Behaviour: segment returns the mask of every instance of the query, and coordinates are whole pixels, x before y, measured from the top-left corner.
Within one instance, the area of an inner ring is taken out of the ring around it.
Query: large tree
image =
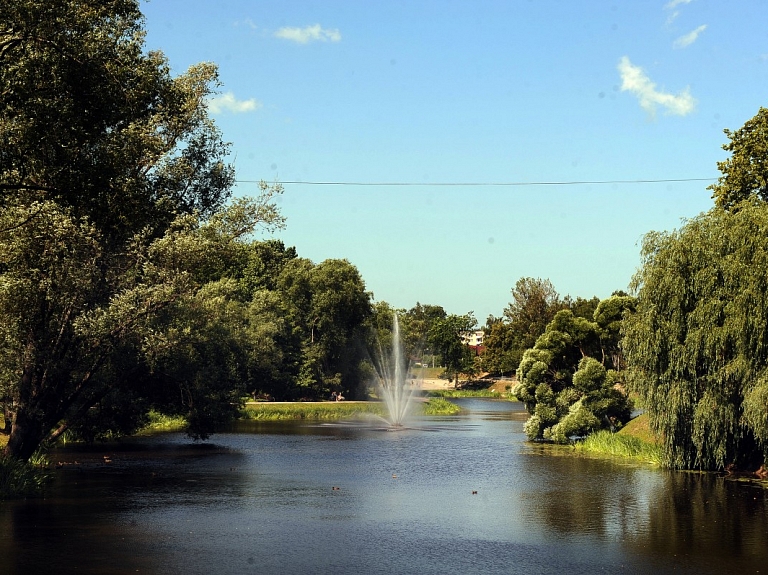
[[[6,0],[0,4],[0,219],[0,336],[2,340],[0,400],[12,426],[6,452],[26,460],[48,438],[93,415],[93,407],[136,395],[136,387],[149,381],[151,347],[165,326],[155,324],[165,311],[193,296],[216,259],[260,222],[279,226],[282,222],[272,202],[274,190],[267,190],[258,202],[241,201],[224,216],[217,213],[228,198],[234,172],[224,161],[227,148],[207,114],[206,98],[218,84],[215,66],[197,65],[181,76],[172,77],[163,54],[144,52],[142,21],[137,0],[49,0]],[[203,402],[216,396],[199,392],[193,417],[205,434]]]
[[[474,370],[474,356],[470,351],[468,346],[463,342],[462,337],[475,329],[477,322],[472,312],[460,316],[453,314],[448,315],[444,318],[434,321],[428,335],[428,341],[441,356],[448,376],[453,377],[457,385],[460,373],[468,373]]]
[[[277,281],[277,288],[286,307],[289,320],[302,343],[301,363],[295,393],[297,397],[326,397],[333,391],[339,391],[350,397],[363,393],[360,369],[361,361],[367,356],[365,326],[372,312],[370,296],[357,269],[346,260],[326,260],[317,265],[307,259],[295,258],[286,263]]]
[[[689,221],[680,230],[669,233],[650,233],[644,238],[642,250],[643,263],[633,282],[638,294],[637,311],[625,320],[623,345],[628,367],[630,389],[638,394],[649,416],[651,425],[663,442],[668,464],[676,468],[721,469],[730,466],[755,469],[765,463],[768,450],[768,246],[768,205],[754,198],[736,205],[733,213],[716,208]]]
[[[509,351],[511,362],[517,367],[525,350],[533,347],[538,337],[543,334],[548,323],[553,319],[556,312],[565,306],[551,281],[547,279],[524,277],[518,280],[512,290],[512,300],[504,311],[504,318],[509,324],[512,332],[513,344]]]
[[[575,316],[571,310],[561,310],[555,316],[533,347],[525,352],[518,368],[518,383],[512,390],[514,395],[525,404],[530,417],[523,428],[531,441],[543,439],[565,444],[574,436],[583,436],[599,429],[617,429],[628,421],[630,416],[630,403],[626,394],[616,387],[621,375],[609,361],[611,354],[605,352],[603,346],[608,344],[609,338],[597,322]]]
[[[735,210],[741,201],[750,198],[756,198],[764,201],[768,200],[768,109],[761,107],[756,116],[749,120],[737,131],[724,130],[729,142],[722,147],[732,155],[722,162],[718,162],[718,168],[722,174],[717,183],[710,186],[716,205],[727,210]]]

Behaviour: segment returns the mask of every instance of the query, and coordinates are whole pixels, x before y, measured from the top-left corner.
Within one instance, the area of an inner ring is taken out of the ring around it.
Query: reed
[[[27,463],[13,457],[0,455],[0,500],[5,499],[29,497],[39,495],[43,492],[45,487],[52,477],[52,473],[47,467],[47,461],[44,456],[36,455]]]
[[[182,415],[167,415],[159,413],[155,411],[149,411],[148,416],[149,422],[136,435],[145,435],[154,433],[167,431],[171,432],[176,431],[181,431],[185,429],[187,424],[186,418]]]
[[[298,419],[315,420],[333,420],[363,418],[370,415],[386,416],[384,404],[377,402],[294,402],[290,403],[260,402],[247,403],[241,415],[244,419],[257,420],[294,420]],[[421,404],[422,413],[426,415],[451,415],[460,412],[460,408],[444,398],[431,398]]]
[[[606,430],[602,430],[588,436],[582,441],[575,444],[575,449],[584,453],[597,454],[634,460],[655,465],[662,465],[662,452],[659,445],[644,440],[639,437],[629,434],[613,433]]]
[[[245,419],[256,420],[286,420],[297,419],[320,420],[333,420],[354,418],[367,414],[384,415],[384,406],[377,402],[254,402],[246,404],[240,415]]]
[[[444,389],[442,390],[431,390],[427,392],[427,397],[458,398],[502,398],[506,396],[500,392],[490,389]]]
[[[461,408],[455,404],[442,397],[433,397],[424,403],[423,411],[425,415],[453,415],[458,414],[461,410]]]

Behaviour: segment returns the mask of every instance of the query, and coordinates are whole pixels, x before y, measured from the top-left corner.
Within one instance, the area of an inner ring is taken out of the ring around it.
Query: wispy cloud
[[[293,27],[285,27],[281,28],[274,33],[274,36],[283,39],[303,44],[313,41],[322,41],[339,42],[341,39],[341,34],[338,29],[324,29],[318,24],[307,26],[303,28]]]
[[[675,9],[679,6],[684,4],[688,4],[693,0],[672,0],[664,6],[664,10],[671,10],[672,12],[668,17],[666,23],[668,26],[672,24],[680,14],[680,11]]]
[[[261,103],[254,99],[242,100],[238,100],[231,91],[226,93],[217,95],[208,99],[208,108],[213,113],[222,113],[226,112],[235,113],[243,113],[253,111],[261,107]]]
[[[254,30],[258,29],[258,27],[256,23],[251,19],[250,18],[246,18],[246,19],[239,21],[235,21],[234,24],[235,27],[243,26],[251,29]]]
[[[684,116],[694,111],[696,100],[690,95],[688,87],[677,95],[657,90],[655,83],[651,81],[642,68],[631,63],[627,56],[623,56],[620,61],[618,67],[622,82],[621,90],[630,92],[638,98],[641,107],[648,112],[651,116],[655,116],[657,106],[664,108],[667,113]]]
[[[671,1],[667,3],[664,7],[666,9],[672,10],[673,9],[680,5],[688,4],[693,0],[671,0]]]
[[[683,48],[687,47],[692,44],[697,40],[699,36],[707,27],[707,25],[701,25],[692,31],[676,39],[673,44],[673,48]]]

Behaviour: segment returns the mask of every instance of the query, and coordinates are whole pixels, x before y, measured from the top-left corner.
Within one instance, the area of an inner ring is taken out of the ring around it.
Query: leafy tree
[[[514,339],[513,347],[509,350],[512,362],[518,365],[525,350],[533,347],[537,339],[544,331],[548,323],[553,319],[556,312],[564,307],[559,295],[550,281],[537,278],[525,277],[519,279],[512,291],[513,300],[504,311],[504,317],[510,325]]]
[[[490,327],[486,326],[486,333],[484,339],[485,351],[482,357],[482,366],[484,370],[494,374],[505,374],[509,375],[513,373],[519,364],[519,360],[516,360],[515,346],[516,342],[515,337],[515,333],[510,324],[502,321],[496,321],[491,323]]]
[[[438,305],[424,304],[417,302],[415,306],[400,315],[401,337],[406,356],[413,358],[421,357],[428,349],[434,357],[438,352],[434,349],[429,349],[429,333],[436,321],[446,318],[447,314],[443,307]]]
[[[620,371],[626,368],[621,347],[621,330],[624,318],[635,311],[637,300],[633,296],[626,295],[613,295],[607,299],[600,301],[594,312],[593,317],[600,329],[601,362],[610,366],[614,369]]]
[[[371,313],[370,295],[367,291],[357,269],[346,260],[327,260],[317,265],[306,259],[296,258],[287,262],[278,279],[278,290],[288,310],[288,318],[302,342],[302,359],[299,371],[297,394],[301,397],[323,397],[334,391],[342,391],[348,398],[362,392],[360,366],[366,356],[364,327]]]
[[[764,202],[754,199],[734,205],[733,213],[716,208],[689,221],[680,230],[669,233],[648,233],[644,239],[642,250],[643,264],[632,283],[638,294],[637,311],[625,318],[623,347],[628,367],[628,385],[640,398],[648,414],[652,428],[662,439],[668,464],[674,468],[721,469],[731,466],[755,469],[765,463],[768,452],[768,306],[768,235],[768,208]]]
[[[571,310],[575,316],[592,320],[596,309],[600,303],[600,299],[596,296],[595,296],[588,300],[581,297],[577,297],[573,300],[570,296],[566,296],[563,301],[564,307]]]
[[[77,219],[85,217],[113,244],[126,241],[135,231],[166,225],[179,213],[211,214],[224,203],[232,183],[233,171],[223,160],[228,148],[207,116],[204,100],[217,84],[217,71],[211,63],[194,66],[185,74],[172,79],[166,58],[159,52],[143,53],[142,17],[136,0],[83,1],[61,0],[38,2],[31,0],[7,0],[0,7],[0,133],[4,153],[0,154],[0,186],[7,202],[54,201]]]
[[[27,460],[42,442],[81,422],[91,429],[95,412],[118,414],[120,406],[149,404],[149,359],[159,351],[151,348],[165,327],[155,323],[184,301],[192,305],[198,287],[220,274],[240,238],[260,223],[273,227],[283,224],[269,190],[254,201],[244,199],[222,214],[233,179],[233,170],[223,160],[228,149],[207,114],[205,100],[217,85],[217,70],[209,63],[191,67],[187,73],[172,78],[162,53],[144,53],[142,20],[137,1],[8,0],[0,4],[0,189],[3,193],[0,221],[0,336],[2,340],[0,398],[12,423],[6,453]],[[202,436],[218,416],[207,408],[224,396],[211,388],[198,387],[190,419]],[[175,340],[212,358],[216,353],[200,340]],[[103,417],[104,425],[130,426],[133,416],[120,423],[111,415]],[[214,334],[221,320],[210,315],[205,330]],[[195,385],[205,386],[209,380],[197,376]],[[195,305],[212,313],[202,299]]]
[[[737,209],[741,201],[751,198],[756,198],[764,201],[768,200],[768,109],[761,107],[757,115],[748,121],[739,129],[733,132],[727,129],[723,131],[731,142],[723,145],[723,149],[731,153],[730,157],[722,162],[718,162],[718,168],[722,174],[717,183],[707,187],[712,191],[716,206],[731,211]]]
[[[457,384],[460,373],[472,372],[474,368],[474,356],[470,352],[468,346],[462,342],[462,334],[473,331],[477,323],[471,311],[470,313],[460,316],[452,314],[442,319],[437,320],[433,323],[428,335],[429,341],[442,356],[444,365],[449,376],[454,377]]]
[[[518,368],[518,383],[512,391],[517,398],[524,402],[530,417],[523,428],[530,440],[544,439],[561,443],[567,443],[572,436],[582,436],[599,429],[621,427],[630,418],[630,404],[627,396],[615,386],[620,381],[618,372],[608,369],[595,357],[606,357],[601,348],[601,328],[597,323],[574,315],[571,310],[561,310],[555,316],[533,347],[525,352]]]

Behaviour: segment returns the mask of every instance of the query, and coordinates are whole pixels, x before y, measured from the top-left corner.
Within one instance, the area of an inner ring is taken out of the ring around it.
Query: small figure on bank
[[[335,391],[333,391],[331,395],[331,401],[337,401],[338,399],[337,392]]]

